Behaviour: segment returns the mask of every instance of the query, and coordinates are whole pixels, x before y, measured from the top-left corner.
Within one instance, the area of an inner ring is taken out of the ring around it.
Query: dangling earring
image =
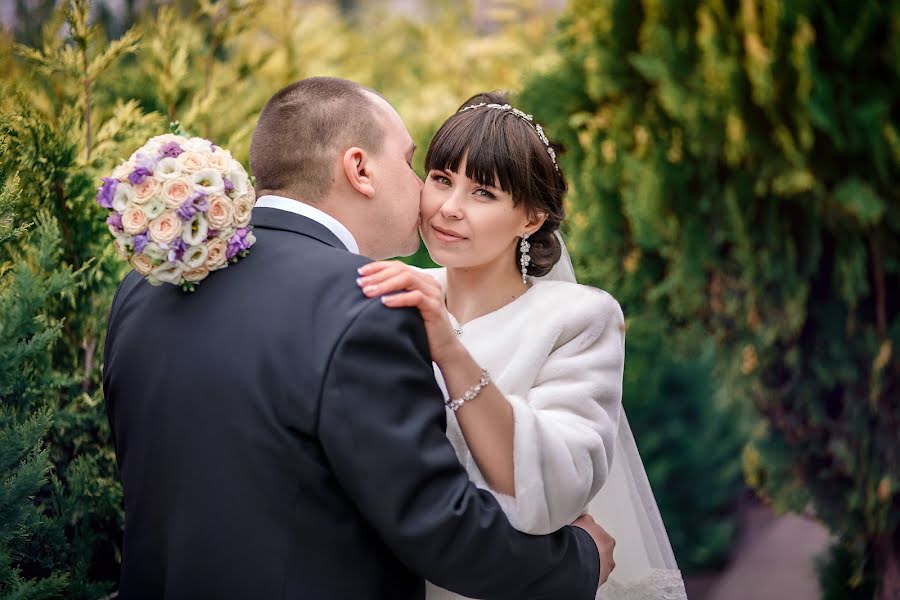
[[[527,233],[522,237],[519,249],[521,254],[520,258],[520,262],[523,284],[527,284],[526,278],[528,265],[530,264],[531,258],[529,254],[530,244],[527,240],[530,234]]]

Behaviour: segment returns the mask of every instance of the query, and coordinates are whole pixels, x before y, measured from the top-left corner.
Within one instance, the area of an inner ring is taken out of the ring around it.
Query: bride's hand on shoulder
[[[366,265],[359,269],[360,278],[356,280],[365,295],[370,298],[381,297],[383,303],[389,308],[416,307],[420,312],[424,320],[432,358],[439,365],[450,359],[462,350],[462,345],[453,330],[443,298],[443,291],[439,283],[434,277],[416,270],[400,261],[378,261]]]

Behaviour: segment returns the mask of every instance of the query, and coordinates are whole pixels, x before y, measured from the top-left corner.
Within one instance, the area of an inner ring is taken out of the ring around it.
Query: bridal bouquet
[[[230,153],[205,139],[172,134],[153,137],[111,173],[111,177],[104,177],[97,196],[98,205],[110,211],[106,221],[120,256],[153,285],[171,283],[189,292],[212,271],[224,268],[247,254],[255,239],[249,226],[255,197],[246,172]]]

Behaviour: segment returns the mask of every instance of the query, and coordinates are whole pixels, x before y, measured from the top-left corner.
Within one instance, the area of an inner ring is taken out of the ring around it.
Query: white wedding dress
[[[516,498],[496,492],[486,483],[467,447],[453,412],[448,410],[448,436],[474,484],[494,494],[515,529],[532,534],[547,534],[569,524],[587,512],[616,539],[615,559],[617,565],[609,581],[598,590],[598,600],[687,600],[682,580],[622,407],[622,376],[624,360],[624,321],[617,301],[604,291],[575,284],[567,254],[549,277],[534,279],[530,289],[508,305],[461,326],[461,340],[478,364],[490,371],[493,381],[513,407],[515,423],[514,450]],[[427,600],[460,600],[464,597],[427,583]],[[444,269],[427,270],[445,286]],[[435,368],[437,380],[446,394],[440,371]]]

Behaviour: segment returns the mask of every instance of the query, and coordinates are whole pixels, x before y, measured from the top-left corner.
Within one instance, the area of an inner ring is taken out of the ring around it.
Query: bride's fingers
[[[385,269],[401,267],[405,267],[406,265],[400,261],[374,261],[376,262],[369,263],[361,267],[357,271],[360,276],[366,276],[374,274]]]
[[[421,310],[426,307],[426,296],[419,290],[383,296],[381,299],[385,305],[392,308],[409,307],[415,307]]]
[[[393,275],[409,269],[406,265],[399,265],[387,262],[381,263],[373,263],[366,265],[367,269],[364,271],[360,268],[361,276],[355,281],[361,285],[366,285],[380,282]]]
[[[369,297],[381,296],[386,294],[403,291],[421,290],[427,297],[435,297],[443,295],[439,287],[430,286],[426,281],[424,281],[413,272],[409,270],[403,270],[377,283],[360,283],[363,293]]]

